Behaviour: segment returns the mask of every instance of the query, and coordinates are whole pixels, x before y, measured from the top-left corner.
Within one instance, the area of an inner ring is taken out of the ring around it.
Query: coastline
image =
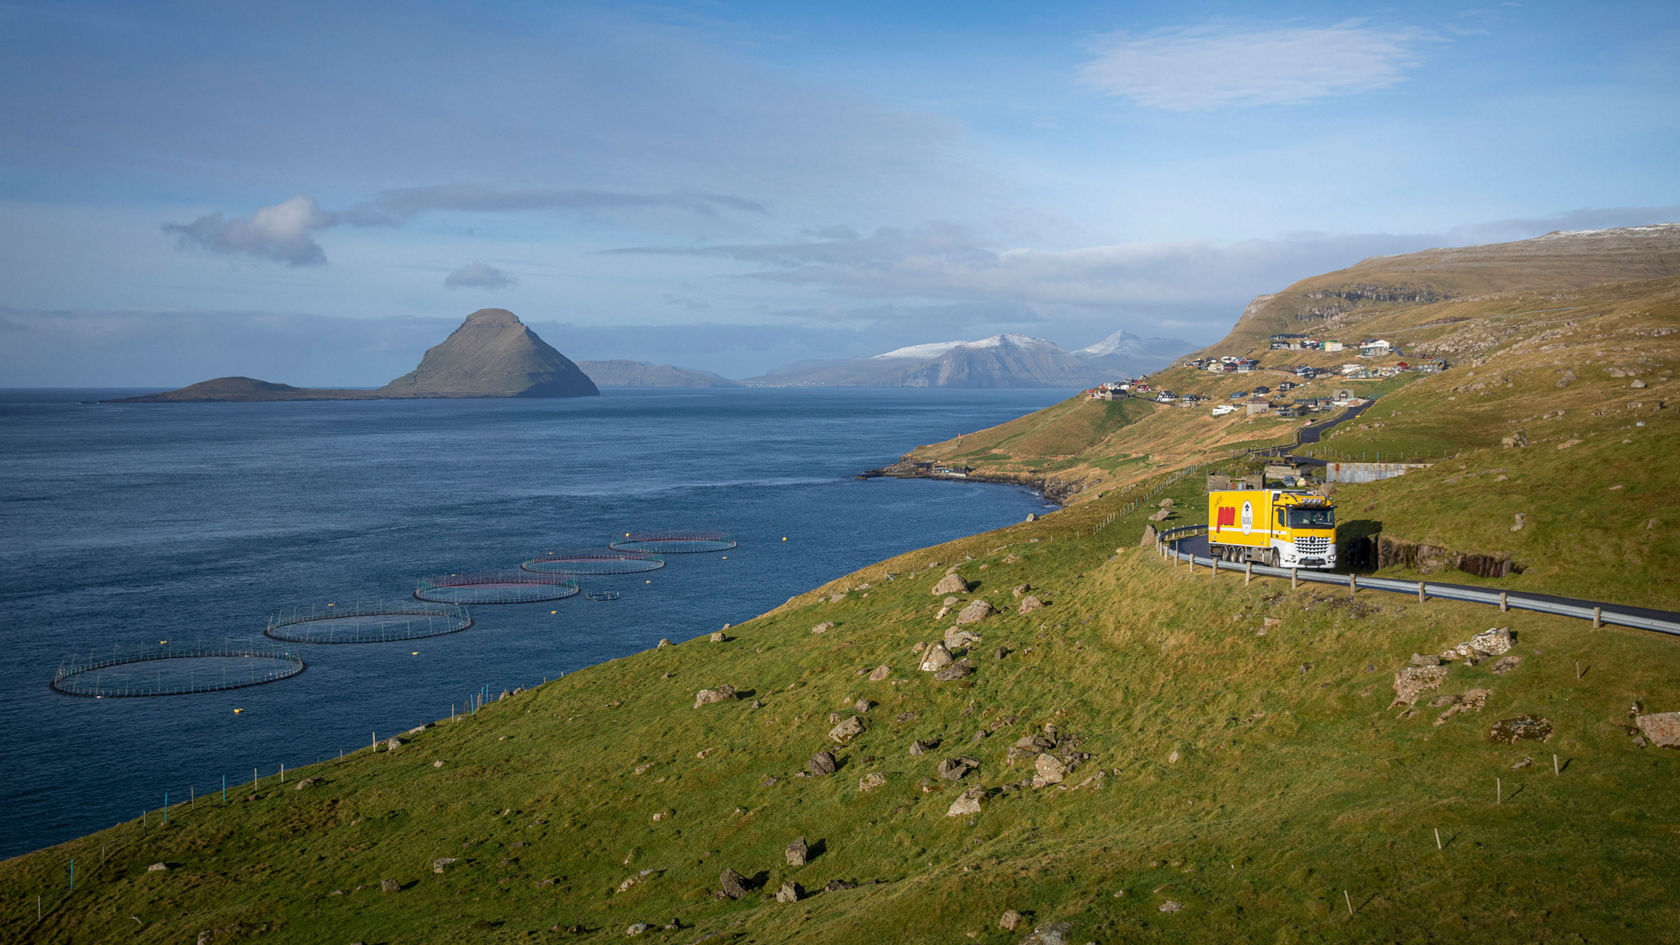
[[[857,479],[887,478],[982,482],[1026,487],[1059,509],[1066,505],[1067,500],[1080,491],[1080,485],[1049,477],[980,472],[971,470],[960,473],[944,473],[935,471],[931,464],[915,462],[904,456],[893,463],[857,474]]]

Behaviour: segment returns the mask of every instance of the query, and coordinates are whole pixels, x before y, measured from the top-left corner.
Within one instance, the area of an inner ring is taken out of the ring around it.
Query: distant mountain
[[[578,366],[535,334],[512,313],[502,309],[485,309],[472,313],[444,342],[428,350],[417,369],[390,382],[377,393],[389,397],[564,397],[597,395],[600,391]]]
[[[413,398],[562,397],[598,395],[598,388],[575,364],[541,339],[508,310],[486,309],[472,313],[445,341],[427,351],[417,369],[376,390],[302,388],[245,377],[226,377],[198,383],[178,390],[120,400],[115,402],[242,402],[312,400],[355,400]]]
[[[600,388],[706,388],[739,387],[740,383],[711,372],[681,368],[669,365],[655,365],[648,362],[618,359],[602,361],[579,361],[577,366]]]
[[[1142,339],[1120,332],[1080,352],[1070,352],[1046,340],[1019,334],[1000,334],[974,341],[944,341],[907,346],[862,359],[796,362],[743,383],[758,386],[940,387],[959,388],[1081,388],[1163,366],[1191,346],[1186,343],[1162,339]],[[1114,348],[1111,353],[1092,353],[1107,346]]]

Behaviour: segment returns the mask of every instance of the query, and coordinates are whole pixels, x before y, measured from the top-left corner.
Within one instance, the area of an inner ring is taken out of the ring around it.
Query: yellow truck
[[[1335,510],[1329,499],[1312,492],[1273,490],[1210,491],[1208,498],[1209,547],[1211,556],[1233,562],[1249,561],[1281,567],[1330,568],[1336,564]]]

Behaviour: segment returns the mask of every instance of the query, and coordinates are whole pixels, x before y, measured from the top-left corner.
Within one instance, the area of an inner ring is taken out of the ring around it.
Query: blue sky
[[[472,309],[509,307],[572,358],[632,357],[748,376],[800,358],[865,355],[908,344],[1019,331],[1077,348],[1118,330],[1203,344],[1223,335],[1251,297],[1372,255],[1680,217],[1680,5],[1236,3],[470,4],[408,1],[356,3],[0,3],[0,385],[175,385],[229,373],[304,384],[376,385],[404,371]]]

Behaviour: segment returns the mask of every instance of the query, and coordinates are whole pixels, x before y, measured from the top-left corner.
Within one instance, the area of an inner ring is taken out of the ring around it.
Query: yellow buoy
[[[781,541],[786,542],[788,539],[784,535],[781,539]]]
[[[236,708],[233,710],[235,714],[238,714],[243,712],[243,708]]]
[[[416,656],[418,655],[418,651],[411,651],[411,656]]]

